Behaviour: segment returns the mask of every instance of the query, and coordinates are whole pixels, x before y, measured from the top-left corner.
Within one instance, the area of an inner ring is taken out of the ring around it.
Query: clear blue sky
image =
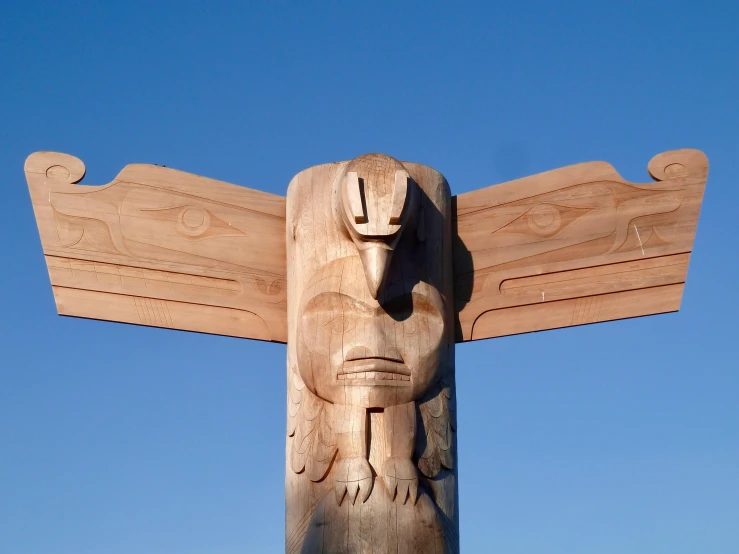
[[[690,146],[706,151],[712,166],[680,313],[472,343],[458,347],[459,447],[462,549],[468,553],[532,554],[739,553],[738,207],[739,199],[739,2],[488,2],[472,3],[290,2],[4,2],[0,5],[0,166],[2,170],[0,372],[0,554],[223,554],[282,552],[285,407],[285,350],[281,345],[57,317],[23,172],[24,157],[37,149],[74,153],[88,165],[87,184],[106,184],[129,162],[157,163],[282,195],[292,175],[309,166],[376,151],[434,166],[446,175],[455,193],[582,161],[609,160],[627,180],[647,182],[646,162],[659,151]]]

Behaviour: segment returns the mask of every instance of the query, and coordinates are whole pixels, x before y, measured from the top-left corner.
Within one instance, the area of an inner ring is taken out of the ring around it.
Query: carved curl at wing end
[[[663,181],[685,177],[696,177],[705,179],[708,171],[708,160],[706,155],[702,151],[695,149],[681,149],[677,150],[667,151],[656,155],[649,161],[647,169],[651,177],[657,181]]]
[[[70,184],[78,183],[84,176],[86,171],[84,163],[80,159],[68,154],[49,151],[38,151],[28,156],[24,165],[24,172],[27,174],[42,174],[50,182]]]

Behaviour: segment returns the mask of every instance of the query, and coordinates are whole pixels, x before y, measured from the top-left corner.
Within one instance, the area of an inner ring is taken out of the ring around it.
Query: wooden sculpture
[[[625,182],[608,163],[596,162],[575,165],[452,197],[444,176],[429,167],[376,154],[307,169],[293,178],[285,198],[157,166],[129,164],[110,184],[97,187],[75,185],[85,174],[81,160],[64,154],[39,151],[28,158],[25,169],[59,314],[287,343],[286,552],[459,552],[454,347],[459,342],[679,310],[707,174],[707,158],[699,151],[685,149],[658,154],[647,166],[656,183],[640,185]]]

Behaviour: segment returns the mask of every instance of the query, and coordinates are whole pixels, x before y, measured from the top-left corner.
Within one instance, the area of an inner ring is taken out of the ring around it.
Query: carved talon
[[[386,459],[383,468],[383,480],[386,486],[388,494],[391,500],[398,500],[405,504],[409,496],[415,506],[418,494],[418,476],[415,465],[411,459],[405,458],[390,458]]]
[[[366,502],[372,489],[373,480],[372,477],[372,471],[368,461],[361,457],[353,457],[349,458],[338,460],[334,482],[334,487],[337,503],[341,505],[346,492],[353,505],[354,504],[361,491],[361,501]]]

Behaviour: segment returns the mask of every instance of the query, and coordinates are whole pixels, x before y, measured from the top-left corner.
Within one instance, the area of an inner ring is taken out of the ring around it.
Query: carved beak
[[[417,194],[410,176],[400,163],[388,157],[379,155],[368,155],[373,160],[373,164],[387,165],[389,169],[377,173],[370,164],[369,178],[360,178],[358,171],[348,171],[345,176],[339,183],[340,188],[339,192],[341,224],[347,229],[360,255],[370,295],[376,300],[387,279],[394,250],[404,230],[412,219],[413,213],[417,208]]]
[[[383,286],[387,277],[393,252],[392,248],[384,242],[370,242],[362,244],[359,252],[370,293],[374,299],[377,299],[379,291]]]

